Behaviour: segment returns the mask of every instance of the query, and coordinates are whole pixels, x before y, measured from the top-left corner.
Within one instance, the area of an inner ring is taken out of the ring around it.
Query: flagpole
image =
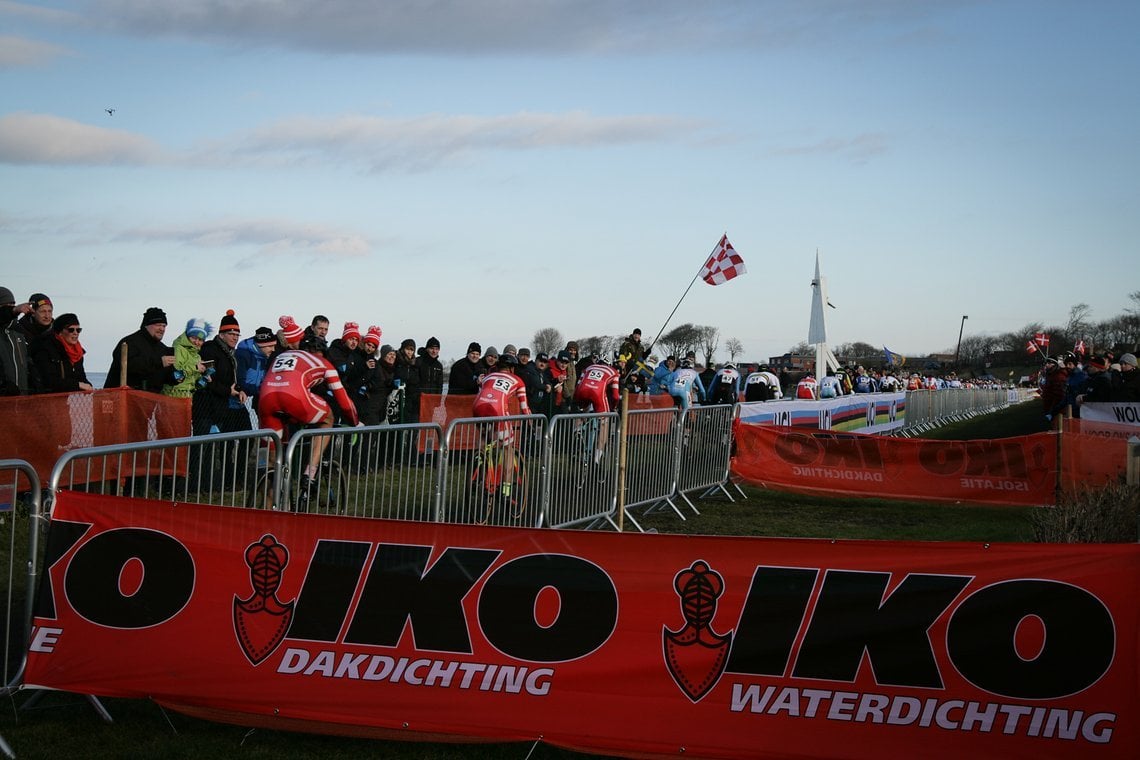
[[[653,341],[650,342],[649,346],[646,350],[647,352],[651,350],[661,336],[669,322],[676,312],[680,305],[699,277],[704,267],[702,263],[702,267],[698,271],[666,319]]]

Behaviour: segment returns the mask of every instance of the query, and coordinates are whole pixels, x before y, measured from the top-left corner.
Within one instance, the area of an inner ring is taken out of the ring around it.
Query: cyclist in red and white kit
[[[515,355],[506,354],[499,357],[498,365],[500,369],[484,376],[480,383],[479,390],[473,405],[473,415],[478,418],[489,417],[505,417],[511,414],[510,403],[512,399],[517,400],[520,414],[532,414],[527,402],[525,381],[516,375],[518,360]],[[496,425],[496,434],[503,447],[503,491],[505,496],[510,496],[510,486],[514,473],[514,428],[510,422],[505,421]]]
[[[345,390],[336,369],[323,357],[305,350],[291,349],[277,355],[260,385],[258,413],[262,426],[283,433],[287,423],[319,428],[332,428],[334,420],[333,410],[327,399],[313,390],[319,386],[327,387],[344,417],[353,425],[360,425],[355,406]],[[316,475],[329,438],[324,436],[315,436],[312,441],[309,461],[301,483],[306,486]]]
[[[603,358],[598,358],[595,363],[590,364],[580,375],[574,394],[574,402],[581,410],[602,413],[616,409],[620,399],[620,388],[621,374],[619,370],[608,365]]]

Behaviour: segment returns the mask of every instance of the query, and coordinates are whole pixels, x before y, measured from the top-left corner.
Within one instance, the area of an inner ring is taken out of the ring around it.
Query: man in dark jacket
[[[118,341],[113,353],[111,365],[104,388],[121,387],[123,370],[123,352],[126,348],[125,385],[138,390],[162,393],[163,385],[169,380],[173,380],[171,372],[174,362],[174,350],[161,342],[168,324],[165,312],[157,307],[150,307],[144,313],[140,329]]]
[[[12,290],[0,286],[0,396],[26,395],[29,390],[29,369],[28,348],[26,338],[16,325],[19,315],[30,313],[31,305],[26,303],[16,306]]]
[[[25,335],[29,348],[33,341],[43,335],[51,333],[53,329],[53,304],[49,297],[41,293],[34,293],[28,298],[32,310],[19,319],[16,327]]]
[[[465,357],[454,362],[449,373],[448,395],[474,395],[478,393],[479,385],[478,377],[481,371],[480,358],[482,347],[478,342],[472,342],[469,346]]]
[[[419,352],[416,362],[419,390],[421,394],[443,394],[443,370],[442,365],[438,358],[440,351],[440,341],[434,336],[429,338],[424,347]]]
[[[400,382],[404,392],[401,414],[401,423],[415,423],[419,421],[420,391],[419,375],[416,365],[416,349],[415,340],[406,337],[402,342],[396,358],[396,368],[395,377]]]

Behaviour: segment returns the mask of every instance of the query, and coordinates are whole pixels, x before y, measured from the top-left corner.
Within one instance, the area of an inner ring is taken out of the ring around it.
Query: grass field
[[[543,745],[501,744],[466,745],[387,742],[249,729],[212,723],[166,712],[147,700],[103,700],[116,722],[105,724],[81,696],[48,692],[34,708],[17,713],[16,705],[25,701],[25,693],[9,699],[0,713],[0,732],[21,758],[98,757],[110,758],[208,758],[228,756],[246,758],[345,758],[376,757],[403,760],[486,760],[506,758],[541,760],[596,758]],[[747,499],[731,503],[719,499],[699,503],[700,516],[686,512],[686,522],[664,512],[645,518],[642,525],[667,533],[844,539],[1015,542],[1033,540],[1028,508],[932,504],[863,499],[822,499],[746,487]],[[1028,403],[939,430],[931,436],[945,439],[999,437],[1037,432],[1042,426],[1038,405]]]

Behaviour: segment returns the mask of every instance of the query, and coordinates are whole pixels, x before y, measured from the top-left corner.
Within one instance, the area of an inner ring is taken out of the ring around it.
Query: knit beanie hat
[[[200,318],[191,318],[186,325],[185,334],[189,337],[197,337],[203,340],[208,338],[213,329],[212,325]]]
[[[468,353],[476,352],[481,354],[482,350],[481,345],[477,342],[471,342],[468,347],[467,352]]]
[[[234,315],[235,313],[233,309],[229,309],[220,321],[219,332],[234,331],[240,332],[240,327],[238,321]]]
[[[148,307],[144,313],[140,327],[145,327],[156,324],[168,324],[166,313],[161,309],[157,307]]]
[[[352,338],[361,339],[361,334],[358,322],[345,322],[342,334],[342,340],[346,340]]]
[[[512,344],[508,344],[503,348],[503,353],[508,354],[517,354],[517,348]]]
[[[291,343],[299,342],[303,338],[305,333],[303,328],[298,325],[292,316],[288,315],[280,316],[278,321],[283,333],[286,342]]]
[[[402,341],[401,345],[401,349],[409,348],[415,349],[415,342],[412,338],[407,338]]]
[[[259,345],[264,345],[275,344],[277,341],[276,335],[272,329],[268,327],[264,326],[257,328],[254,337],[254,342]]]
[[[436,337],[432,336],[427,341],[424,347],[430,349],[433,348],[440,348],[440,342]]]
[[[380,340],[382,335],[382,331],[380,327],[376,325],[372,325],[368,329],[367,333],[364,337],[364,342],[368,343],[377,348],[380,344]]]
[[[42,293],[33,293],[28,299],[34,311],[45,305],[52,305],[51,299],[46,295]]]
[[[71,326],[79,325],[80,321],[75,313],[65,313],[56,318],[53,323],[53,330],[57,333],[61,333]]]
[[[498,358],[499,354],[498,350],[493,346],[489,346],[486,351],[484,355],[488,357],[492,356]]]
[[[0,287],[0,305],[14,304],[15,300],[13,292],[8,288],[4,287]]]
[[[382,357],[390,353],[395,353],[395,348],[390,344],[384,344],[380,349],[378,353]]]
[[[1121,365],[1129,365],[1133,367],[1137,367],[1137,359],[1135,355],[1131,353],[1125,353],[1120,357],[1119,361]]]

